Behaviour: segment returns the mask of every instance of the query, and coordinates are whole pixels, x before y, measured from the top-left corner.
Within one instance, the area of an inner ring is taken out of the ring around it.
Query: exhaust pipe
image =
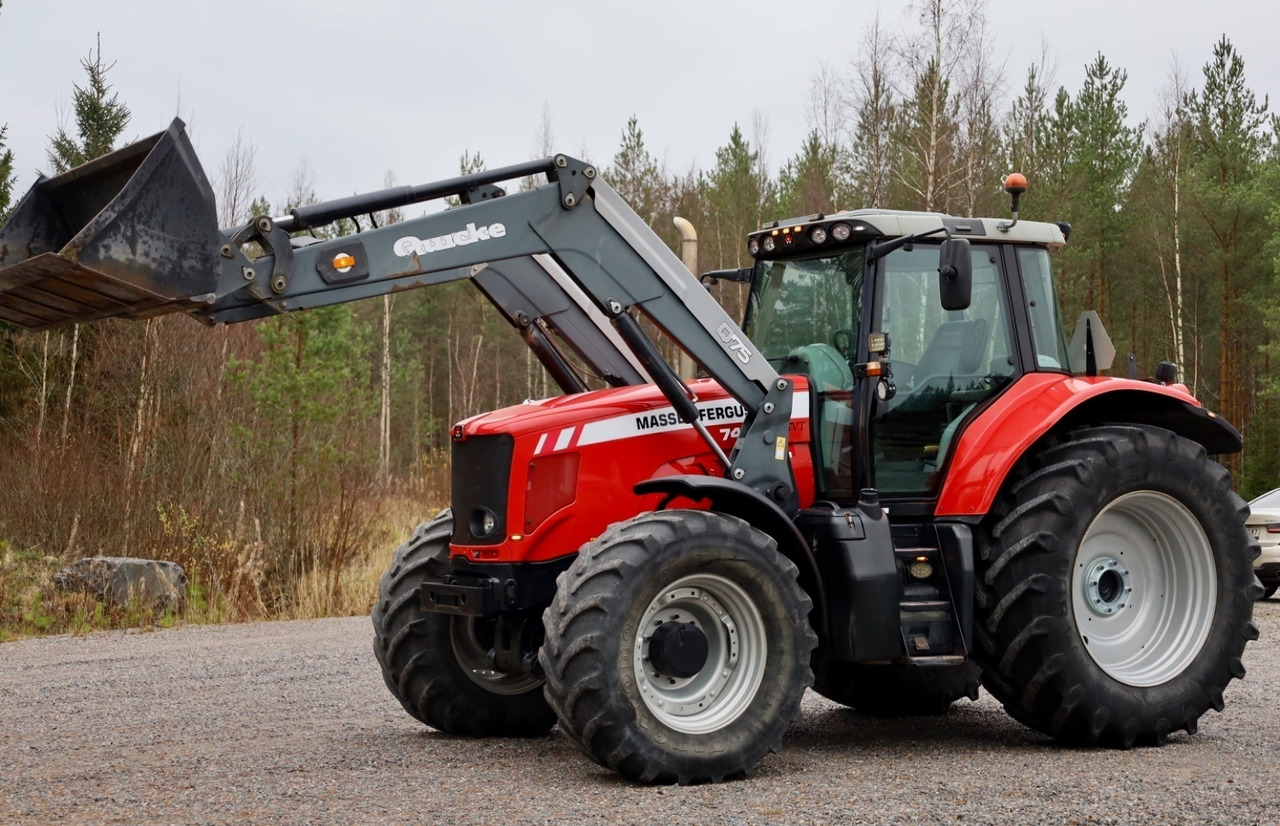
[[[219,236],[214,195],[180,119],[175,119],[168,129],[52,178],[41,177],[22,198],[8,222],[0,230],[0,320],[36,329],[46,329],[70,323],[117,316],[140,318],[185,310],[209,302],[219,275]]]

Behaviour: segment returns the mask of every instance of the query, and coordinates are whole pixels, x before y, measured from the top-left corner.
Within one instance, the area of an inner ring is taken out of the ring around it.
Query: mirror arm
[[[753,267],[740,268],[717,270],[706,272],[699,276],[700,282],[706,286],[718,284],[720,280],[724,280],[737,283],[750,283]]]
[[[952,236],[951,231],[946,225],[933,230],[895,238],[890,240],[869,245],[867,249],[868,261],[875,261],[908,244],[920,239],[935,235],[940,232],[944,232],[949,240]]]

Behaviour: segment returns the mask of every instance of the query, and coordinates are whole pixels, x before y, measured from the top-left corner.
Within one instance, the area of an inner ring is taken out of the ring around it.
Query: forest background
[[[463,283],[211,330],[172,315],[140,323],[106,321],[38,333],[0,324],[0,637],[151,622],[299,617],[368,612],[389,551],[416,524],[448,503],[448,426],[469,415],[557,392],[540,365],[480,294]],[[765,117],[732,124],[711,168],[669,169],[650,152],[637,118],[620,125],[620,144],[610,159],[589,159],[660,236],[677,249],[673,216],[683,216],[698,228],[701,271],[746,265],[745,236],[764,221],[842,208],[881,207],[997,217],[1009,208],[999,183],[1007,171],[1022,171],[1030,181],[1023,217],[1072,223],[1071,242],[1054,257],[1067,326],[1083,308],[1099,310],[1121,355],[1132,352],[1146,375],[1161,358],[1175,362],[1191,392],[1242,430],[1246,450],[1226,460],[1245,498],[1280,485],[1280,380],[1271,366],[1280,342],[1280,124],[1264,92],[1250,88],[1243,58],[1224,34],[1204,67],[1171,66],[1158,115],[1137,123],[1127,109],[1125,68],[1099,53],[1076,90],[1055,84],[1049,53],[1009,81],[984,22],[983,0],[931,0],[902,28],[872,22],[843,70],[820,65],[809,80],[809,137],[771,172]],[[192,579],[191,600],[182,617],[113,610],[56,592],[51,575],[67,561],[98,554],[174,559]],[[110,84],[109,44],[90,44],[65,122],[51,125],[47,158],[21,160],[55,174],[115,148],[131,119],[128,104]],[[211,168],[223,227],[320,199],[321,186],[304,166],[283,198],[259,191],[253,143],[242,138]],[[0,126],[0,221],[14,205],[14,158]],[[551,154],[554,130],[548,114],[532,137],[531,158]],[[721,284],[715,293],[732,315],[740,315],[744,295],[739,285]],[[484,169],[484,158],[466,151],[458,162],[462,173]],[[356,229],[344,222],[326,230],[340,235]]]

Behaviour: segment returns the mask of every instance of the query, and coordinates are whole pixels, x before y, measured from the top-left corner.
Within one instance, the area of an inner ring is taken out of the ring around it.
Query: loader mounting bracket
[[[272,257],[273,263],[271,275],[267,283],[268,289],[263,289],[260,276],[252,267],[245,270],[245,279],[252,282],[244,289],[256,298],[265,301],[284,293],[288,286],[288,275],[293,269],[292,243],[288,234],[269,216],[263,215],[254,218],[236,232],[229,243],[237,250],[250,241],[256,241],[261,244],[266,254]]]
[[[503,196],[507,193],[504,189],[495,185],[488,184],[465,190],[459,197],[462,204],[473,204]]]
[[[582,202],[591,183],[595,179],[597,172],[593,166],[564,155],[555,155],[554,160],[554,167],[547,172],[547,178],[559,184],[561,205],[570,210]]]

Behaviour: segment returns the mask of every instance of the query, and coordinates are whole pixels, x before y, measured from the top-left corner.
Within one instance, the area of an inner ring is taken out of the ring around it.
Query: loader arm
[[[799,505],[787,450],[792,390],[685,266],[589,165],[563,155],[418,186],[402,187],[300,207],[284,218],[256,217],[243,227],[220,231],[213,222],[213,195],[179,119],[168,130],[57,177],[36,182],[0,232],[0,319],[37,328],[112,316],[143,317],[182,311],[209,323],[229,323],[471,278],[517,327],[541,318],[611,382],[622,385],[652,378],[683,420],[697,428],[716,454],[720,449],[702,426],[687,389],[629,313],[642,312],[740,402],[747,412],[741,435],[727,459],[726,476],[756,490],[792,513]],[[458,195],[463,206],[313,244],[289,238],[290,233],[397,207],[439,200]],[[526,339],[566,390],[580,389],[541,347],[537,331],[526,328]],[[544,173],[549,183],[505,196],[495,184]],[[253,241],[268,253],[251,261],[243,250]]]

